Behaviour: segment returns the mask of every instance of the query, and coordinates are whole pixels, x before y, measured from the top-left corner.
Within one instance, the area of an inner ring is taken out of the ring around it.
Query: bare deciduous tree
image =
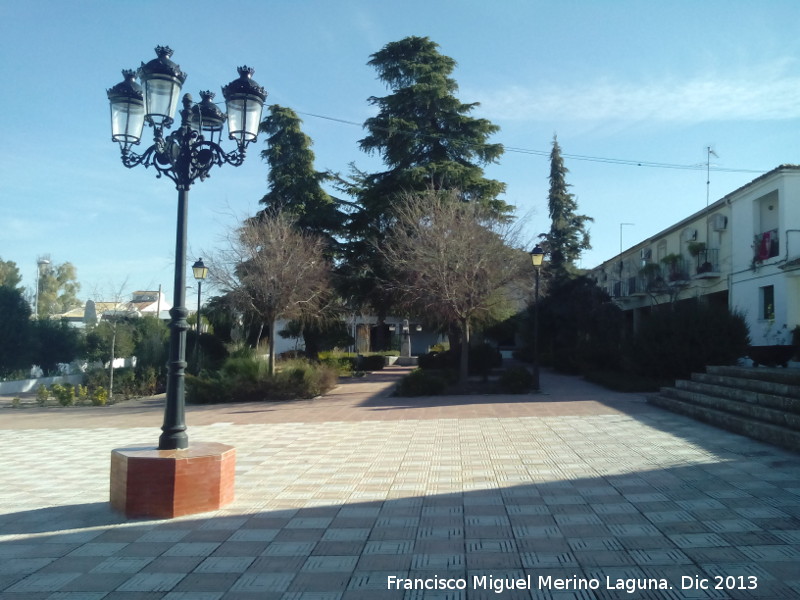
[[[405,306],[417,314],[435,318],[443,323],[456,324],[461,331],[460,380],[465,382],[468,371],[468,349],[471,325],[488,318],[499,307],[508,305],[510,295],[530,282],[530,260],[527,254],[519,249],[519,227],[493,215],[490,211],[476,203],[463,203],[456,191],[447,192],[430,191],[406,196],[395,209],[396,225],[382,245],[382,252],[393,275],[388,285],[396,292]]]
[[[230,232],[225,248],[210,254],[209,272],[215,283],[225,291],[239,308],[256,313],[269,328],[269,372],[274,373],[275,323],[279,318],[309,320],[321,317],[331,297],[330,266],[324,255],[326,244],[322,237],[298,230],[290,216],[279,213],[248,220],[240,227]]]

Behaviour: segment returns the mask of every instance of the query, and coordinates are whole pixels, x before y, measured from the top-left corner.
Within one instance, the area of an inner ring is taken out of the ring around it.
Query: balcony
[[[721,277],[721,273],[719,263],[719,249],[702,249],[694,258],[694,272],[693,279],[712,279]]]

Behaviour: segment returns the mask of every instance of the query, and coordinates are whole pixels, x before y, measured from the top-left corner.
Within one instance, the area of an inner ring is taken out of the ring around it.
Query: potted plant
[[[658,264],[648,262],[643,265],[639,271],[639,275],[644,280],[646,289],[649,291],[662,288],[664,284],[661,268]]]
[[[687,278],[680,270],[681,258],[680,254],[676,254],[669,254],[662,258],[661,262],[668,268],[670,281],[676,281],[683,280]]]
[[[694,257],[697,257],[705,253],[706,247],[705,242],[700,242],[692,241],[687,244],[687,249],[690,255]]]
[[[698,242],[692,241],[687,244],[687,249],[690,255],[696,259],[697,266],[696,271],[699,274],[710,272],[713,270],[713,266],[707,259],[707,251],[705,242]]]

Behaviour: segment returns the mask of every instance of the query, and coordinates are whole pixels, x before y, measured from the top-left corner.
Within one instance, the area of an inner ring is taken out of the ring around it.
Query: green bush
[[[503,358],[499,350],[488,344],[479,344],[469,348],[468,365],[469,374],[486,376],[494,368],[501,367]],[[456,349],[452,349],[442,352],[431,352],[418,358],[418,366],[424,370],[439,370],[458,369],[460,361],[460,351]]]
[[[484,343],[469,348],[469,373],[485,376],[493,369],[502,366],[502,355],[498,349],[488,344]]]
[[[300,359],[278,363],[276,373],[271,376],[267,374],[266,363],[258,359],[246,358],[229,358],[219,372],[203,372],[200,377],[187,375],[187,402],[194,404],[204,404],[232,402],[298,399],[303,398],[311,398],[325,393],[334,387],[338,380],[338,374],[335,368],[324,364],[316,364]]]
[[[91,390],[103,386],[107,386],[109,382],[109,375],[107,371],[103,369],[93,369],[95,370],[89,371],[85,374],[83,383]]]
[[[739,358],[745,354],[748,343],[748,330],[743,316],[729,311],[726,307],[691,301],[683,301],[655,311],[641,323],[627,354],[631,370],[638,375],[663,380],[686,378],[693,372],[701,372],[708,365],[718,365],[735,364]]]
[[[87,403],[89,399],[89,392],[88,387],[84,385],[78,384],[75,388],[76,402],[81,405],[83,405]]]
[[[269,399],[312,398],[324,394],[335,386],[338,380],[338,374],[336,370],[326,365],[315,365],[301,359],[294,359],[283,364],[271,380],[266,380],[265,390]]]
[[[108,392],[103,386],[97,386],[91,393],[91,401],[94,406],[106,406],[108,399]]]
[[[50,396],[50,392],[45,385],[39,385],[37,389],[36,397],[37,405],[40,406],[45,406]]]
[[[235,398],[233,393],[237,391],[232,388],[228,379],[223,376],[220,372],[203,372],[202,376],[197,376],[190,374],[186,374],[186,402],[192,404],[212,404],[230,402],[237,400],[244,401],[250,398]]]
[[[382,370],[385,365],[384,354],[375,354],[373,355],[363,355],[358,357],[357,366],[357,370],[368,371],[373,371]]]
[[[62,406],[70,406],[75,404],[75,390],[71,384],[66,384],[62,385],[56,383],[51,386],[51,393]]]
[[[244,356],[242,357],[230,357],[224,362],[221,370],[224,376],[232,379],[236,379],[253,383],[259,381],[266,371],[268,366],[266,362],[252,356]]]
[[[511,367],[503,371],[500,377],[499,384],[502,391],[506,393],[515,394],[522,394],[530,391],[533,385],[533,375],[527,368],[520,366]]]
[[[447,382],[445,378],[438,374],[423,370],[418,368],[413,370],[410,374],[403,378],[398,385],[396,392],[397,396],[411,397],[416,396],[431,396],[444,394],[447,388]]]
[[[122,394],[126,400],[139,395],[139,391],[134,368],[125,367],[123,368],[114,369],[114,394]]]
[[[357,357],[351,353],[346,353],[331,351],[319,352],[319,360],[320,364],[325,365],[335,370],[339,375],[346,376],[351,375],[356,369]]]

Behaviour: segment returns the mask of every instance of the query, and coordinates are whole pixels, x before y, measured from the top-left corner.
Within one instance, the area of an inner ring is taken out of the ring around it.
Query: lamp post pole
[[[252,80],[253,69],[240,66],[238,79],[223,87],[227,113],[223,113],[213,101],[214,94],[207,91],[200,92],[201,102],[195,104],[189,94],[183,95],[179,128],[165,137],[165,130],[171,127],[180,92],[187,75],[171,59],[172,49],[160,46],[156,50],[157,57],[138,69],[122,71],[125,80],[107,91],[111,107],[112,140],[119,143],[123,165],[129,169],[139,165],[155,168],[157,178],[165,176],[175,183],[178,196],[174,283],[174,302],[171,311],[169,364],[166,405],[158,450],[188,449],[185,419],[185,386],[187,313],[185,291],[188,194],[190,187],[197,179],[204,180],[213,166],[227,164],[238,166],[243,163],[247,145],[256,140],[266,93],[264,89]],[[145,122],[153,129],[154,143],[141,154],[132,153],[132,147],[139,144]],[[220,145],[223,126],[227,119],[230,139],[236,141],[236,149],[226,153]],[[138,77],[141,85],[134,80]]]
[[[37,271],[36,284],[34,306],[34,318],[38,320],[39,312],[40,286],[41,271],[41,267],[51,264],[49,258],[39,257],[37,260]]]
[[[539,350],[538,346],[539,336],[538,318],[539,308],[539,297],[540,271],[544,256],[544,250],[537,244],[530,254],[535,274],[534,313],[533,357],[533,389],[538,392],[540,387]]]

